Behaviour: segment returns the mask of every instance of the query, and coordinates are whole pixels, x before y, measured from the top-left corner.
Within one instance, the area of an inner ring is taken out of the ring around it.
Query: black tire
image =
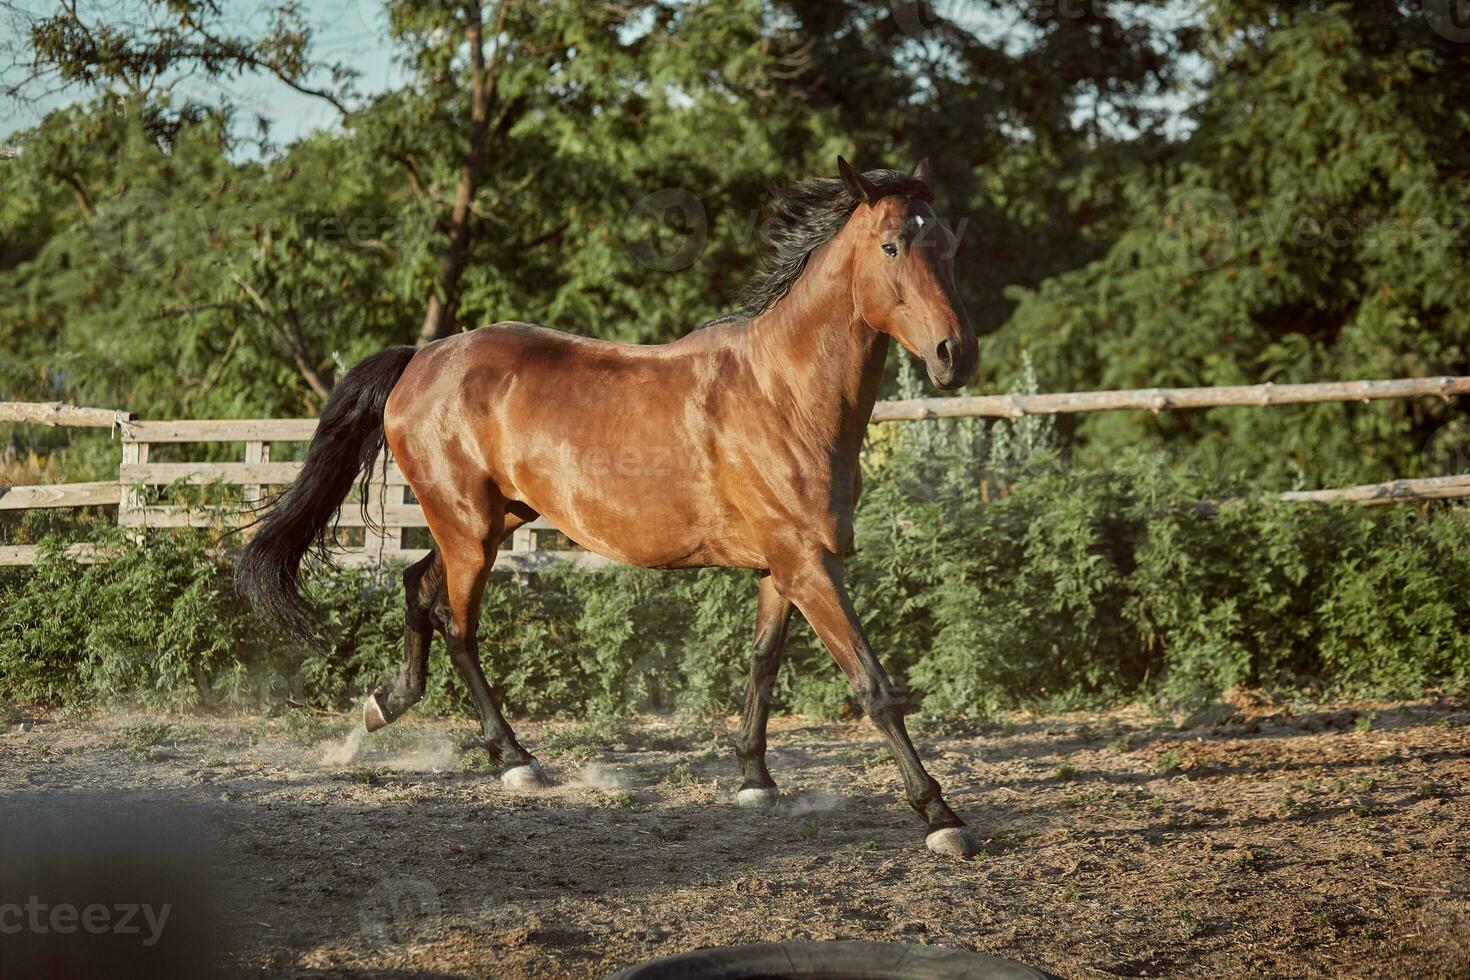
[[[605,980],[760,980],[782,978],[804,978],[808,980],[1059,980],[1052,974],[998,957],[942,947],[855,941],[764,943],[706,949],[665,957],[621,970]]]

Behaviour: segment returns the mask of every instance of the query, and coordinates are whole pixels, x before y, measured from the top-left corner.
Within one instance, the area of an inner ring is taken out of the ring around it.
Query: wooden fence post
[[[120,489],[117,521],[120,526],[144,525],[146,520],[144,503],[137,490],[127,482],[124,473],[120,471],[119,479]],[[131,441],[125,437],[121,449],[121,462],[123,466],[146,464],[149,460],[149,444],[145,442]],[[142,532],[141,527],[137,535],[141,540]]]
[[[250,441],[245,444],[244,461],[248,464],[266,463],[270,461],[270,444],[263,441]],[[257,483],[243,486],[242,496],[245,503],[253,507],[259,504],[263,498],[263,487]]]
[[[382,453],[375,464],[373,474],[365,489],[366,497],[365,502],[368,519],[364,527],[363,553],[374,561],[387,552],[397,552],[401,547],[401,528],[389,527],[386,512],[394,493],[401,495],[401,488],[387,485],[388,453]],[[379,527],[368,526],[375,522]]]

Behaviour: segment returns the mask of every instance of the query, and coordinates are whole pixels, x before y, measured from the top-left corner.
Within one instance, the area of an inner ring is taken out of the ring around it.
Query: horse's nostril
[[[947,339],[940,342],[936,349],[936,354],[941,364],[947,369],[952,368],[954,360],[954,349],[951,342]]]

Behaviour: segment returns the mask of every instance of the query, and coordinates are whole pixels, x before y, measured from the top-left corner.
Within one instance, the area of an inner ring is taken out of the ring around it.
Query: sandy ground
[[[921,751],[955,807],[985,837],[985,853],[972,860],[941,859],[922,849],[922,827],[901,802],[897,771],[865,722],[815,725],[791,718],[773,720],[771,768],[785,795],[777,812],[751,812],[730,806],[737,767],[719,728],[689,733],[658,717],[619,727],[522,724],[522,736],[560,781],[553,789],[518,793],[499,786],[465,724],[407,719],[374,736],[349,735],[350,720],[295,712],[278,719],[165,719],[119,716],[14,723],[0,741],[0,814],[38,798],[116,801],[140,808],[182,806],[197,814],[218,843],[190,873],[227,923],[221,961],[248,975],[597,977],[640,960],[705,946],[772,940],[851,938],[957,946],[1013,958],[1068,976],[1470,976],[1470,704],[1460,701],[1294,708],[1241,700],[1185,725],[1138,710],[1013,721],[979,736],[922,738]]]

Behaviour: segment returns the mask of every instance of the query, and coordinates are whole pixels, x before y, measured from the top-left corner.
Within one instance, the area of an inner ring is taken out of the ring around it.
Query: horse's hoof
[[[777,787],[755,787],[741,788],[736,795],[736,806],[743,808],[772,808],[777,804],[779,797],[779,791]]]
[[[375,691],[363,701],[363,722],[365,730],[370,733],[377,731],[390,723]]]
[[[544,787],[549,785],[538,761],[533,759],[529,764],[515,767],[505,770],[500,777],[502,784],[513,789],[531,789]]]
[[[962,826],[937,830],[928,834],[925,842],[928,849],[937,854],[949,857],[970,857],[980,852],[979,840],[968,827]]]

